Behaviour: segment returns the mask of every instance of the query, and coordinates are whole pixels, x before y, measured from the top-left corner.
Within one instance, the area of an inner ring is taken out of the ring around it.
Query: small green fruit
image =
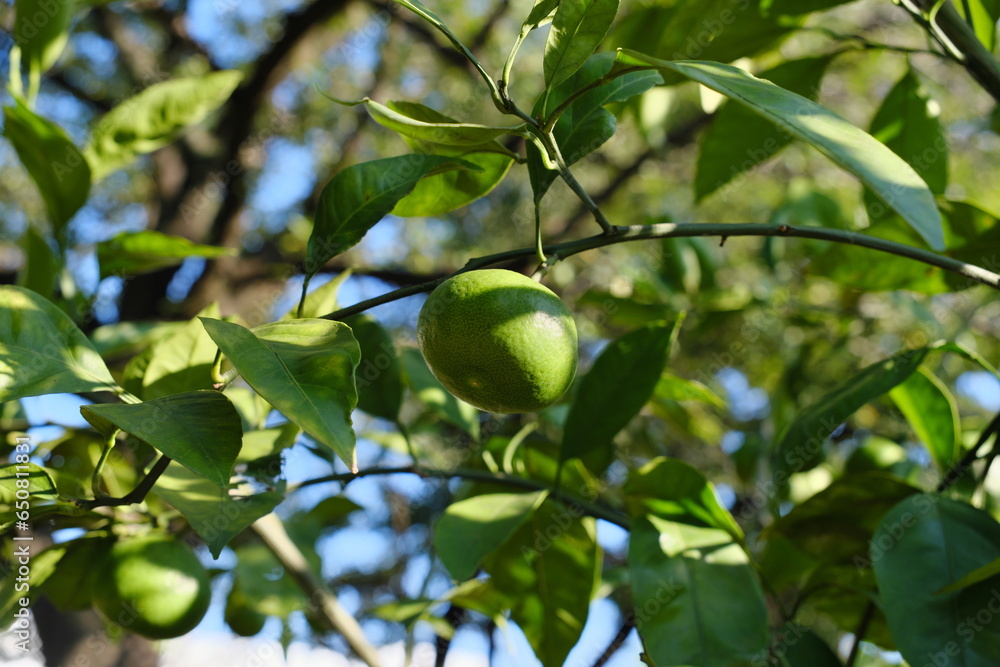
[[[521,274],[505,270],[480,270],[460,274],[445,281],[432,292],[420,312],[417,333],[421,351],[431,371],[450,393],[480,409],[497,413],[533,412],[549,406],[562,396],[572,383],[577,367],[577,332],[571,313],[557,296],[547,288]]]
[[[207,573],[194,553],[185,545],[166,533],[157,531],[138,537],[119,541],[112,548],[106,559],[101,573],[95,584],[94,601],[97,607],[108,620],[121,626],[127,630],[152,639],[165,639],[181,636],[193,629],[205,615],[210,601],[210,585]]]

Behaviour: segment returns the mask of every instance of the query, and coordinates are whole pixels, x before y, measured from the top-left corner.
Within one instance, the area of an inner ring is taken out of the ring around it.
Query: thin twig
[[[998,413],[982,432],[976,443],[955,466],[952,467],[938,485],[936,489],[936,493],[942,493],[947,490],[963,476],[971,467],[978,457],[979,451],[992,435],[996,435],[1000,439],[1000,413]]]
[[[869,601],[862,615],[862,617],[854,634],[854,640],[849,655],[844,667],[854,667],[856,661],[859,653],[860,644],[867,632],[874,615],[876,608],[874,601]]]
[[[622,647],[627,638],[635,626],[635,622],[634,615],[629,614],[624,621],[618,632],[609,643],[605,650],[598,658],[595,662],[592,667],[603,667]]]

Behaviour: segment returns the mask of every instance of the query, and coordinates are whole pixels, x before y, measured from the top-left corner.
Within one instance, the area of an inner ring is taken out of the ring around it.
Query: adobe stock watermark
[[[32,619],[30,608],[30,601],[31,548],[33,537],[30,533],[30,475],[29,454],[31,447],[30,439],[25,436],[17,436],[14,455],[15,471],[15,529],[11,576],[15,580],[14,590],[18,596],[15,603],[14,620],[11,630],[15,637],[14,647],[18,652],[27,653],[31,651]]]

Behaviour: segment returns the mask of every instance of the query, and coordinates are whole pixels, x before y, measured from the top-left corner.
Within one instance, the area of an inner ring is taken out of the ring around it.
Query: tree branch
[[[275,514],[271,513],[254,522],[251,527],[307,596],[311,603],[322,613],[333,629],[340,633],[359,657],[370,667],[380,667],[380,661],[375,647],[369,642],[357,621],[339,603],[336,597],[312,570],[301,551],[289,537],[282,522]]]
[[[947,0],[935,12],[936,0],[899,0],[898,4],[905,10],[944,48],[947,53],[962,65],[987,93],[1000,103],[1000,63],[980,41],[971,27]]]
[[[595,662],[592,667],[602,667],[621,649],[630,633],[635,627],[635,623],[634,614],[629,613],[618,632],[612,639],[603,653],[598,658]]]
[[[586,251],[626,242],[665,238],[719,236],[724,240],[730,237],[782,237],[805,238],[852,245],[904,257],[957,274],[1000,291],[1000,275],[984,268],[918,248],[845,230],[760,223],[661,223],[648,225],[614,226],[610,232],[577,240],[544,246],[545,254],[562,259]],[[357,313],[419,293],[431,291],[447,278],[443,278],[416,285],[408,286],[364,301],[328,314],[323,318],[338,320]],[[534,256],[537,250],[533,247],[507,251],[470,260],[463,268],[454,274]]]

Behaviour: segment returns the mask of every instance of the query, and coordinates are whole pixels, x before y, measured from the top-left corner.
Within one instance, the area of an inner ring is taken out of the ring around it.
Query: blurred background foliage
[[[144,343],[114,344],[151,323],[187,320],[213,302],[252,325],[273,320],[290,308],[301,284],[301,265],[319,192],[331,176],[349,164],[409,151],[399,137],[370,121],[363,107],[343,107],[326,98],[418,101],[463,121],[506,124],[465,61],[417,19],[387,2],[264,0],[168,0],[81,4],[64,56],[42,81],[37,111],[60,124],[80,146],[96,118],[132,94],[158,81],[230,68],[244,72],[243,84],[225,106],[176,142],[104,177],[65,231],[65,266],[48,256],[56,249],[42,200],[9,143],[0,141],[0,283],[22,282],[30,269],[51,266],[51,294],[122,366]],[[723,503],[739,516],[751,542],[774,516],[824,488],[847,469],[885,468],[925,486],[935,483],[927,457],[897,406],[887,397],[863,407],[828,443],[822,465],[794,477],[788,495],[742,515],[737,510],[753,496],[770,444],[800,410],[865,365],[941,338],[957,341],[993,363],[1000,361],[1000,299],[983,285],[954,291],[937,271],[859,249],[796,239],[679,239],[612,246],[560,261],[545,280],[573,309],[581,333],[584,371],[607,342],[648,321],[686,314],[665,375],[649,405],[616,439],[618,459],[607,475],[612,488],[642,462],[661,454],[690,462],[716,483]],[[772,222],[863,230],[869,226],[865,194],[855,179],[803,144],[793,142],[777,156],[699,199],[695,185],[705,138],[728,104],[691,83],[657,89],[612,108],[618,123],[613,139],[573,167],[573,171],[615,224],[662,222]],[[802,24],[761,45],[733,38],[729,57],[756,74],[800,58],[829,58],[816,99],[862,128],[869,128],[890,92],[910,69],[947,142],[947,185],[940,194],[1000,211],[1000,116],[993,100],[956,65],[932,53],[926,32],[890,1],[863,0],[795,18]],[[403,639],[416,616],[387,602],[438,595],[448,588],[448,577],[432,557],[429,526],[464,486],[403,478],[362,479],[346,487],[351,504],[327,504],[338,485],[316,485],[291,494],[281,510],[303,542],[317,544],[324,575],[379,645]],[[452,273],[474,257],[533,244],[533,215],[527,170],[519,164],[488,197],[436,218],[385,218],[358,246],[328,264],[324,276],[353,272],[340,288],[340,305]],[[275,567],[259,544],[246,537],[237,540],[238,566],[218,579],[234,610],[240,595],[260,601],[259,612],[292,619],[289,625],[268,621],[267,636],[344,646],[304,616],[295,587],[259,586]],[[197,258],[136,276],[100,278],[95,245],[121,232],[145,228],[237,250],[233,257]],[[433,7],[491,70],[498,72],[528,7],[522,2],[437,0]],[[402,414],[419,452],[430,462],[448,462],[467,450],[500,452],[524,424],[519,416],[484,421],[480,445],[410,392]],[[71,475],[97,445],[80,431],[75,407],[40,401],[4,406],[3,429],[37,428],[61,458],[50,466]],[[1000,404],[997,380],[957,355],[937,355],[930,365],[956,400],[966,443],[974,438]],[[593,221],[565,185],[557,182],[543,201],[543,238],[554,243],[593,234]],[[652,18],[679,3],[626,0],[605,45],[662,48]],[[447,648],[452,625],[493,649],[498,636],[491,618],[452,605],[418,626],[417,637]],[[620,604],[628,606],[620,585],[627,548],[622,533],[604,526],[606,622],[587,642],[596,656]],[[361,467],[403,461],[405,449],[393,424],[358,414]],[[529,109],[540,89],[544,30],[530,35],[515,66],[511,96]],[[565,405],[544,412],[517,465],[544,479],[547,448],[557,441]],[[401,347],[412,347],[419,297],[371,310]],[[300,444],[285,457],[290,484],[314,476],[324,464]],[[817,628],[833,643],[843,635],[822,617],[841,612],[816,608]],[[998,270],[997,246],[983,246],[980,265]],[[701,394],[681,395],[672,378],[697,381]],[[0,4],[0,27],[11,31],[12,2]],[[116,482],[128,489],[129,466],[122,461]],[[992,476],[986,485],[990,500],[1000,489]],[[5,33],[1,68],[12,43]],[[222,570],[237,562],[227,550]],[[635,651],[615,664],[635,664]]]

